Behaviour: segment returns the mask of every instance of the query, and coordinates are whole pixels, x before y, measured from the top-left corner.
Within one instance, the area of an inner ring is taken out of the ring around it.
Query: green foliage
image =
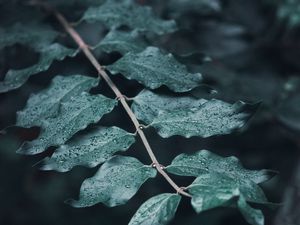
[[[73,57],[79,52],[76,50],[70,49],[63,46],[59,44],[52,44],[50,45],[44,46],[44,47],[40,49],[40,56],[39,60],[36,64],[24,69],[16,70],[9,70],[5,76],[5,77],[4,81],[0,82],[0,93],[2,93],[18,88],[24,84],[29,78],[31,76],[44,71],[48,70],[48,69],[55,60],[59,60],[60,61],[64,59],[65,57],[69,56]]]
[[[147,47],[143,52],[139,53],[129,53],[113,64],[108,66],[107,69],[113,74],[120,73],[125,76],[129,79],[134,79],[149,88],[155,89],[163,85],[165,85],[175,92],[185,92],[190,90],[196,87],[201,83],[202,77],[200,73],[193,74],[189,73],[185,66],[176,61],[172,54],[165,54],[159,49],[155,47]]]
[[[146,41],[141,38],[138,31],[136,30],[130,31],[132,32],[114,30],[113,28],[103,39],[100,43],[95,46],[96,50],[98,48],[105,52],[110,53],[115,51],[124,54],[131,52],[135,53],[143,51],[147,46],[147,45]]]
[[[165,193],[153,197],[148,200],[143,204],[141,206],[132,218],[130,222],[129,221],[129,225],[142,225],[153,224],[162,225],[166,224],[173,218],[175,214],[181,198],[179,195],[173,194]]]
[[[74,96],[78,95],[84,91],[89,91],[90,89],[98,84],[98,80],[96,79],[80,75],[67,76],[69,77],[61,76],[56,76],[53,80],[51,85],[47,89],[40,92],[30,97],[24,110],[17,112],[17,118],[16,125],[18,126],[27,128],[35,126],[42,126],[43,120],[49,118],[57,116],[61,102],[64,102],[69,100]]]
[[[85,180],[81,186],[79,199],[78,201],[72,200],[67,201],[75,207],[84,207],[91,206],[97,203],[101,202],[110,207],[125,204],[129,199],[133,197],[143,183],[150,178],[154,178],[156,175],[156,170],[150,166],[146,166],[136,159],[132,157],[115,156],[102,165],[98,172],[92,177]]]
[[[149,91],[144,91],[134,98],[134,102],[132,106],[134,112],[139,119],[156,128],[161,136],[165,138],[175,135],[180,135],[186,137],[197,136],[206,137],[230,133],[235,129],[242,127],[249,116],[249,114],[243,111],[245,104],[241,102],[232,105],[222,101],[213,99],[208,101],[204,99],[195,99],[191,97],[173,97],[157,95]]]
[[[91,167],[94,167],[104,162],[109,159],[112,155],[118,151],[124,151],[128,149],[135,141],[134,135],[131,134],[117,127],[110,127],[106,128],[100,127],[90,132],[75,139],[69,142],[65,145],[60,146],[50,158],[46,158],[43,162],[42,170],[54,170],[62,172],[68,171],[75,166],[79,165]]]
[[[282,0],[280,1],[275,1],[274,3],[278,5],[277,15],[280,20],[286,20],[290,27],[294,27],[299,25],[300,23],[300,2],[296,0]]]
[[[155,33],[160,35],[166,33],[172,32],[176,30],[176,25],[174,20],[166,21],[162,20],[155,16],[150,7],[140,6],[134,3],[134,1],[128,0],[121,1],[115,0],[107,0],[104,4],[97,7],[90,7],[84,14],[81,21],[85,21],[90,23],[95,22],[101,22],[111,29],[119,28],[121,25],[125,25],[132,29],[136,29],[140,31],[146,31]]]
[[[246,170],[235,157],[224,158],[205,150],[190,155],[182,154],[176,157],[170,165],[165,167],[156,162],[155,157],[147,140],[138,121],[142,121],[155,128],[161,137],[166,138],[176,135],[188,138],[194,136],[205,138],[216,135],[229,134],[244,126],[253,112],[255,107],[240,101],[234,104],[211,98],[199,97],[196,89],[203,88],[202,76],[199,72],[191,73],[187,66],[177,60],[173,55],[145,40],[141,33],[154,37],[175,31],[177,26],[173,20],[163,20],[154,15],[150,7],[139,5],[133,1],[108,0],[104,2],[74,0],[69,2],[54,1],[57,7],[68,6],[74,3],[91,7],[84,12],[80,22],[102,22],[110,31],[94,48],[108,53],[119,52],[123,56],[115,62],[105,67],[111,74],[121,74],[127,78],[136,80],[146,88],[132,99],[131,110],[124,102],[130,100],[120,95],[115,99],[99,94],[94,94],[98,89],[88,92],[94,87],[98,86],[100,80],[83,75],[55,76],[48,88],[30,97],[24,109],[17,113],[17,120],[15,125],[24,128],[39,127],[41,131],[36,139],[24,142],[17,152],[31,155],[41,153],[51,147],[55,147],[54,153],[42,161],[41,169],[65,172],[76,166],[94,167],[103,164],[94,176],[85,180],[80,189],[79,199],[67,201],[74,207],[86,207],[101,203],[111,207],[124,204],[136,194],[141,186],[150,178],[154,178],[158,171],[173,186],[178,193],[160,194],[151,198],[140,207],[129,223],[130,225],[139,224],[167,224],[174,216],[181,199],[180,193],[191,198],[191,204],[197,213],[220,206],[237,207],[248,222],[254,225],[262,225],[264,220],[261,210],[252,208],[247,202],[268,204],[263,191],[258,184],[271,178],[269,170]],[[54,28],[37,24],[24,24],[20,21],[10,28],[1,30],[0,48],[9,47],[17,43],[31,48],[40,54],[38,62],[28,68],[17,70],[9,70],[0,84],[0,93],[16,89],[25,83],[30,76],[47,70],[54,61],[76,56],[80,51],[68,48],[56,41],[58,33]],[[99,125],[104,115],[110,113],[117,105],[120,100],[137,129],[134,134],[115,126],[105,127]],[[220,2],[216,1],[170,1],[174,11],[181,14],[206,6],[205,12],[220,10]],[[146,165],[134,157],[113,155],[120,151],[125,151],[135,143],[135,134],[139,134],[152,160],[152,164]],[[185,188],[180,188],[170,180],[168,172],[180,176],[196,177],[192,184]],[[119,90],[111,84],[110,78],[104,77],[106,82],[118,94]],[[170,90],[165,90],[160,86],[166,86]],[[97,63],[89,58],[98,69]],[[104,70],[99,75],[107,74]],[[132,30],[128,31],[123,25]]]
[[[58,146],[65,143],[69,139],[77,132],[84,129],[91,123],[96,123],[101,119],[103,115],[110,112],[114,108],[117,103],[117,100],[110,99],[101,95],[91,95],[85,92],[81,93],[72,97],[69,101],[61,103],[59,113],[55,117],[51,118],[43,119],[40,126],[42,130],[41,133],[37,139],[30,142],[25,142],[20,148],[17,152],[24,154],[36,154],[42,152],[51,146]]]

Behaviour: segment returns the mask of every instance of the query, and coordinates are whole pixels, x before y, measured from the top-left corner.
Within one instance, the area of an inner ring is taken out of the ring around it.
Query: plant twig
[[[36,5],[42,6],[44,8],[48,11],[52,12],[57,19],[66,31],[72,38],[83,52],[88,60],[90,61],[95,68],[99,74],[106,82],[121,103],[126,112],[130,118],[136,129],[136,130],[140,137],[152,161],[152,165],[154,165],[157,170],[167,181],[176,191],[179,194],[189,197],[192,196],[183,190],[185,189],[179,187],[164,170],[161,166],[156,157],[142,129],[141,128],[142,126],[137,119],[135,115],[129,106],[124,96],[110,78],[104,69],[99,63],[91,51],[89,47],[84,41],[78,33],[65,18],[62,14],[52,7],[46,3],[41,2],[37,1],[31,1],[31,4]]]

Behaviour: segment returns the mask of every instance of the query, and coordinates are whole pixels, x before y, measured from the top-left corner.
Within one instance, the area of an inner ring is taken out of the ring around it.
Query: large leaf
[[[137,29],[141,31],[147,31],[152,32],[158,34],[162,34],[172,32],[176,30],[176,26],[175,21],[171,20],[167,21],[160,19],[154,15],[150,7],[146,6],[141,6],[136,4],[131,0],[121,1],[111,0],[107,0],[103,5],[96,7],[90,7],[84,14],[81,21],[86,21],[91,23],[99,21],[103,23],[110,28],[113,29],[117,28],[123,25],[125,25],[133,29]]]
[[[208,178],[212,179],[211,182],[215,182],[214,176],[218,176],[220,174],[230,181],[233,180],[235,185],[248,201],[259,203],[267,203],[267,200],[262,190],[257,184],[265,181],[270,179],[274,175],[271,171],[265,170],[258,171],[256,170],[252,171],[250,170],[244,169],[236,157],[226,157],[224,158],[206,150],[202,150],[190,155],[185,154],[181,154],[174,159],[170,165],[165,168],[170,173],[182,176],[193,176],[198,177],[203,175],[206,180],[210,181]],[[208,177],[204,176],[204,175],[209,173],[214,175],[208,175]]]
[[[125,54],[129,52],[134,52],[134,53],[143,51],[147,46],[147,45],[146,41],[142,39],[137,30],[136,30],[129,32],[125,31],[111,30],[104,38],[100,43],[95,46],[95,48],[98,48],[108,53],[115,51],[122,53],[120,54]]]
[[[130,225],[148,225],[152,224],[159,225],[164,225],[168,223],[174,216],[176,212],[178,206],[181,199],[181,195],[165,193],[153,197],[148,200],[143,204],[141,206],[132,218],[129,224]]]
[[[81,130],[86,128],[89,124],[98,122],[104,114],[109,113],[114,108],[117,103],[117,100],[107,98],[101,95],[90,95],[84,91],[83,93],[77,96],[73,96],[70,100],[66,102],[62,102],[60,108],[59,113],[56,117],[52,118],[44,119],[41,125],[41,132],[38,138],[30,142],[26,142],[22,145],[18,151],[19,153],[28,154],[36,154],[42,152],[46,149],[51,146],[58,146],[65,143],[69,139],[77,132]]]
[[[264,221],[262,212],[253,208],[247,204],[246,200],[250,195],[253,199],[257,199],[257,202],[263,202],[266,200],[264,196],[260,192],[252,191],[250,193],[244,191],[236,180],[231,178],[225,174],[217,173],[208,173],[199,175],[196,179],[188,188],[189,193],[193,196],[191,202],[194,209],[198,213],[217,207],[223,206],[227,206],[231,207],[234,201],[238,198],[237,206],[244,216],[248,222],[254,225],[263,225],[263,221]]]
[[[115,156],[102,165],[98,172],[92,177],[85,180],[81,186],[79,199],[78,201],[72,200],[67,201],[73,206],[76,207],[85,207],[94,205],[101,202],[110,207],[113,207],[118,205],[125,204],[138,190],[145,181],[156,176],[156,170],[150,166],[146,166],[136,159],[132,157]]]
[[[0,82],[0,93],[3,93],[17,88],[23,85],[29,78],[31,76],[41,72],[46,71],[55,60],[62,60],[66,57],[68,56],[73,57],[78,53],[78,50],[70,49],[63,46],[59,44],[55,43],[55,44],[45,46],[41,49],[40,50],[40,56],[39,61],[35,64],[27,68],[18,70],[9,70],[5,76],[4,80]]]
[[[155,94],[149,91],[142,91],[139,95],[134,98],[132,108],[138,119],[142,120],[146,123],[156,128],[161,136],[165,138],[175,135],[180,135],[186,137],[196,136],[207,137],[215,135],[227,134],[243,126],[249,117],[249,113],[246,112],[244,103],[239,102],[233,105],[216,99],[209,100],[201,99],[198,100],[191,97],[173,97]]]
[[[120,73],[129,79],[134,79],[141,83],[147,87],[154,89],[159,87],[165,85],[172,90],[176,92],[185,92],[190,90],[196,87],[201,83],[202,77],[200,73],[193,74],[189,73],[186,67],[177,61],[172,54],[164,54],[162,51],[155,47],[147,47],[143,52],[137,53],[129,53],[124,56],[119,60],[113,64],[108,66],[107,69],[113,74]]]
[[[202,174],[210,172],[214,172],[218,173],[225,174],[233,179],[238,180],[238,182],[242,182],[246,180],[250,180],[256,183],[260,183],[269,180],[273,176],[273,172],[266,170],[248,170],[244,168],[237,158],[233,156],[227,157],[222,157],[211,152],[206,150],[202,150],[192,154],[182,154],[178,155],[166,169],[169,172],[181,176],[194,176],[196,177]]]
[[[118,151],[125,151],[134,143],[135,139],[134,135],[123,130],[117,127],[110,127],[108,128],[100,127],[90,132],[80,136],[66,144],[58,148],[50,158],[46,158],[43,162],[41,169],[46,170],[56,170],[61,172],[65,172],[71,170],[75,166],[79,165],[91,167],[94,167],[104,162],[109,159],[112,155]]]
[[[0,29],[0,49],[9,46],[16,44],[22,44],[27,46],[31,46],[33,48],[38,51],[46,45],[52,43],[56,37],[57,37],[58,33],[49,27],[47,26],[36,23],[18,23],[6,29]]]
[[[99,80],[94,78],[89,77],[80,75],[74,75],[70,76],[56,76],[53,80],[50,86],[46,89],[34,95],[31,95],[29,99],[25,108],[17,113],[17,121],[15,125],[28,128],[34,126],[38,126],[42,125],[42,121],[47,118],[54,117],[58,112],[59,107],[61,102],[69,100],[72,96],[78,95],[84,91],[87,91],[98,84]]]

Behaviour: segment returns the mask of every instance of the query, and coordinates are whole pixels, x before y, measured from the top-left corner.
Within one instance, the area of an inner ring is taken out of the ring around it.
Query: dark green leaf
[[[176,26],[175,21],[171,20],[169,21],[165,21],[155,16],[150,7],[146,6],[141,6],[134,3],[134,1],[127,0],[123,1],[109,0],[102,5],[97,7],[91,7],[86,11],[81,20],[82,21],[86,21],[90,23],[99,21],[103,23],[107,26],[112,29],[120,27],[121,25],[125,25],[133,29],[136,29],[142,31],[147,31],[152,32],[158,34],[162,34],[172,32],[176,30]]]
[[[30,97],[25,108],[17,113],[17,119],[16,126],[19,126],[28,128],[34,126],[41,126],[43,120],[52,117],[56,116],[61,102],[68,101],[71,97],[76,96],[83,92],[83,91],[87,91],[98,84],[99,80],[94,78],[78,75],[74,75],[70,76],[56,76],[53,80],[51,85],[46,89]]]
[[[125,204],[129,199],[133,197],[138,190],[145,181],[156,176],[156,170],[150,166],[146,166],[136,159],[131,157],[115,156],[102,165],[98,172],[92,177],[85,180],[81,186],[79,199],[78,201],[72,200],[68,201],[72,206],[77,207],[86,207],[94,205],[101,202],[110,207]]]
[[[171,11],[182,14],[185,13],[189,13],[194,12],[203,14],[207,14],[215,12],[219,12],[221,9],[221,4],[219,0],[196,0],[198,1],[192,0],[170,0],[168,4],[168,7]]]
[[[180,135],[186,137],[196,136],[207,137],[215,135],[227,134],[243,126],[249,117],[248,113],[244,111],[245,103],[239,102],[233,105],[216,99],[208,100],[202,99],[198,100],[191,97],[174,97],[159,95],[153,93],[149,91],[142,91],[139,95],[134,98],[134,102],[132,108],[138,119],[142,120],[146,123],[156,128],[161,136],[165,138],[175,135]]]
[[[108,128],[100,127],[90,132],[80,136],[66,144],[59,147],[50,158],[46,158],[43,162],[42,170],[56,170],[61,172],[65,172],[71,170],[75,166],[80,165],[90,167],[94,167],[104,162],[109,159],[112,155],[118,151],[124,151],[128,149],[135,141],[134,135],[127,132],[117,127],[110,127]]]
[[[0,82],[0,93],[3,93],[17,88],[23,85],[29,78],[31,76],[36,74],[47,70],[55,60],[59,60],[60,61],[64,59],[64,58],[68,56],[73,57],[78,53],[78,50],[70,49],[63,46],[59,44],[55,43],[55,44],[45,46],[45,47],[40,50],[40,58],[38,62],[32,66],[29,67],[24,69],[16,70],[9,70],[5,76],[4,80]]]
[[[29,24],[23,23],[18,23],[6,29],[0,29],[0,49],[9,46],[16,44],[21,44],[25,45],[30,46],[36,50],[38,51],[42,48],[54,41],[54,40],[58,35],[58,33],[49,27],[47,26],[36,23],[27,23]]]
[[[244,168],[237,158],[233,156],[229,157],[222,157],[206,150],[202,150],[190,155],[188,154],[182,154],[178,155],[166,169],[169,172],[181,176],[194,176],[196,177],[202,174],[210,172],[214,172],[218,173],[225,174],[233,179],[239,180],[237,182],[242,182],[246,180],[250,180],[256,183],[261,183],[270,179],[274,175],[271,171],[265,170],[248,170]]]
[[[99,44],[94,47],[106,52],[109,53],[114,51],[119,52],[122,54],[127,54],[125,53],[131,52],[135,53],[143,51],[147,46],[147,45],[146,41],[142,39],[139,35],[139,32],[136,30],[129,32],[123,31],[111,30]]]
[[[77,96],[73,96],[69,101],[61,103],[61,107],[57,116],[53,118],[44,119],[41,126],[42,130],[38,138],[30,142],[25,142],[20,148],[17,152],[24,154],[36,154],[42,152],[46,149],[51,146],[58,146],[65,143],[69,139],[77,132],[86,128],[89,124],[98,122],[104,114],[109,113],[114,108],[117,103],[117,100],[107,98],[101,95],[90,95],[84,91],[83,93]]]
[[[215,173],[217,174],[211,173],[207,173],[205,174],[201,174],[188,188],[189,193],[193,196],[191,201],[192,205],[197,213],[217,207],[221,206],[225,206],[233,197],[237,197],[240,194],[238,186],[236,184],[235,180],[221,174]]]
[[[189,193],[193,196],[191,201],[192,205],[198,214],[199,213],[216,207],[225,206],[232,206],[232,202],[237,198],[239,198],[237,205],[239,209],[242,213],[248,222],[254,225],[261,225],[264,219],[262,214],[260,210],[253,209],[251,206],[246,203],[247,199],[251,196],[251,200],[255,199],[257,203],[262,203],[266,202],[266,197],[259,192],[256,192],[255,188],[252,190],[244,190],[239,183],[234,179],[230,177],[225,174],[217,173],[208,173],[199,175],[196,179],[188,188]],[[253,183],[253,187],[257,184]]]
[[[165,85],[172,90],[176,92],[185,92],[190,90],[196,87],[201,83],[202,77],[200,73],[193,74],[189,73],[186,67],[177,61],[172,54],[164,54],[162,51],[155,47],[147,47],[143,52],[139,53],[129,53],[124,56],[119,60],[113,64],[108,66],[107,69],[113,74],[120,73],[129,79],[134,79],[141,83],[147,87],[154,89],[159,87]]]
[[[143,204],[141,206],[130,221],[129,225],[148,225],[152,224],[159,225],[164,225],[168,223],[174,216],[176,212],[178,206],[181,199],[181,195],[165,193],[153,197],[148,200]]]

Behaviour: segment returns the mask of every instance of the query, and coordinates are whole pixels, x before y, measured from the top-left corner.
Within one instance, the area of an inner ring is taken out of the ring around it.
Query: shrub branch
[[[164,168],[158,161],[142,129],[143,126],[140,124],[135,115],[128,104],[124,95],[120,91],[113,81],[110,78],[106,72],[103,66],[102,67],[91,51],[89,46],[85,42],[79,34],[66,19],[60,12],[53,8],[49,5],[45,3],[37,1],[31,1],[30,4],[35,5],[41,6],[45,9],[53,14],[66,31],[72,38],[83,52],[86,57],[95,68],[99,74],[99,76],[103,78],[114,93],[116,97],[120,102],[134,125],[137,132],[140,137],[145,148],[148,154],[151,159],[152,163],[151,165],[164,177],[171,186],[175,189],[177,193],[188,197],[192,196],[184,190],[184,188],[178,186],[164,170]]]

